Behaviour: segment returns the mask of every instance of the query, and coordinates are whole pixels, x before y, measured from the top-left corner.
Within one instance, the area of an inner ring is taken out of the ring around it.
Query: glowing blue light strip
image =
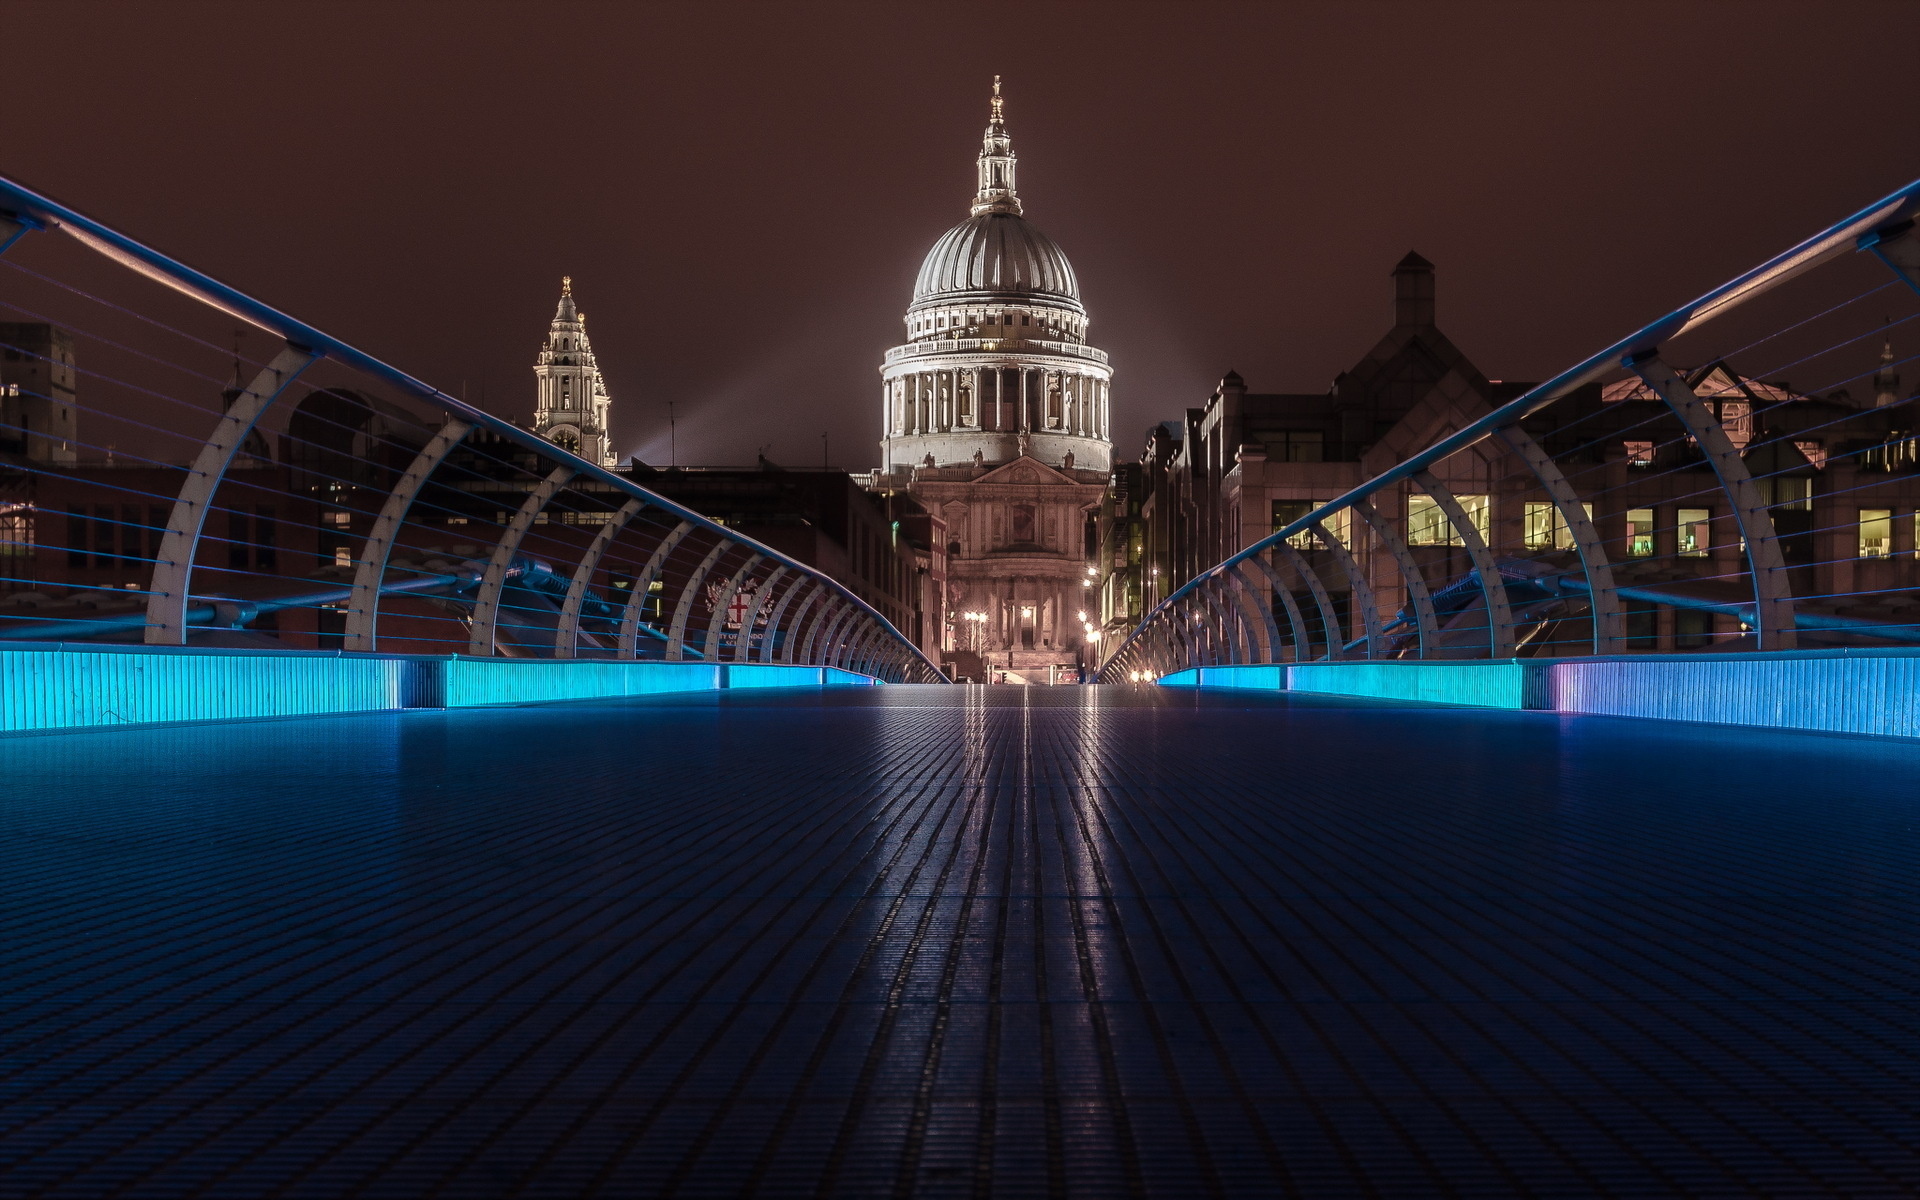
[[[418,707],[461,707],[610,698],[734,688],[873,686],[881,681],[853,672],[821,667],[582,659],[540,660],[126,646],[48,644],[0,646],[0,732],[389,711]]]

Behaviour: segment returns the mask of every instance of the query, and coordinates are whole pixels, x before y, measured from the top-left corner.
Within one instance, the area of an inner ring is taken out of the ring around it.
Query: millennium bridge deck
[[[0,1195],[17,1196],[614,1196],[1911,1195],[1920,1191],[1920,954],[1916,954],[1920,744],[1803,734],[1167,689],[887,687],[136,729],[0,739]]]

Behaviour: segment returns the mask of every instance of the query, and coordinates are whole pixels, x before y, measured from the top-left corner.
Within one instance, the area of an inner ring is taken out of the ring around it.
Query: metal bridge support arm
[[[1270,605],[1256,584],[1245,573],[1244,564],[1236,564],[1228,571],[1236,585],[1236,595],[1250,629],[1258,630],[1263,649],[1262,654],[1251,659],[1256,662],[1279,663],[1282,639]]]
[[[1250,620],[1242,599],[1238,582],[1230,570],[1223,570],[1217,578],[1218,602],[1230,620],[1234,637],[1232,644],[1237,647],[1236,661],[1246,664],[1262,662],[1260,644],[1254,622]]]
[[[1274,564],[1265,555],[1255,554],[1249,560],[1259,568],[1267,579],[1275,597],[1279,600],[1286,612],[1292,636],[1290,655],[1291,661],[1304,661],[1311,656],[1312,643],[1305,624],[1303,615],[1289,587]]]
[[[1431,472],[1423,470],[1412,476],[1413,482],[1429,495],[1442,510],[1466,551],[1479,577],[1483,596],[1488,612],[1491,658],[1511,658],[1515,651],[1511,608],[1503,579],[1499,573],[1490,550],[1456,498]]]
[[[7,212],[0,212],[0,254],[4,254],[28,232],[44,228],[42,223],[23,214]]]
[[[1189,665],[1186,643],[1178,624],[1177,608],[1168,608],[1161,617],[1154,649],[1153,671],[1158,678]]]
[[[1658,392],[1702,449],[1731,504],[1744,545],[1756,601],[1754,625],[1758,647],[1761,651],[1795,649],[1798,640],[1788,575],[1770,514],[1740,454],[1704,402],[1655,353],[1631,358],[1624,364]]]
[[[839,597],[830,594],[828,600],[810,630],[803,654],[803,662],[809,665],[833,665],[832,655],[839,628],[849,617],[852,610]]]
[[[1345,657],[1346,630],[1342,627],[1323,582],[1300,551],[1284,542],[1275,546],[1276,555],[1284,554],[1296,573],[1307,586],[1321,617],[1326,645],[1325,658],[1330,661]]]
[[[1205,634],[1205,665],[1230,665],[1239,661],[1232,615],[1222,602],[1219,592],[1219,581],[1217,577],[1204,582],[1195,592],[1198,602],[1198,616]]]
[[[776,654],[781,655],[780,661],[791,662],[795,644],[795,636],[813,602],[821,593],[822,589],[815,581],[801,577],[783,593],[768,620],[768,634],[761,647],[759,662],[768,663],[776,662]],[[794,610],[793,627],[782,636],[783,621],[794,600],[803,596],[800,607]]]
[[[1425,659],[1437,646],[1437,618],[1428,586],[1420,569],[1397,530],[1369,501],[1361,500],[1353,506],[1397,564],[1414,614],[1419,657]]]
[[[863,641],[861,654],[862,672],[877,678],[883,677],[882,673],[886,662],[887,636],[879,627],[873,627]]]
[[[489,656],[495,653],[500,601],[505,586],[507,571],[525,535],[552,497],[574,474],[573,467],[562,465],[553,469],[530,493],[512,518],[493,551],[475,601],[468,653],[475,656]]]
[[[435,470],[472,429],[471,424],[451,416],[417,455],[388,494],[358,557],[345,619],[344,648],[349,651],[368,652],[376,651],[379,597],[395,537],[405,523],[412,505]]]
[[[1187,640],[1178,622],[1178,608],[1170,608],[1163,617],[1157,646],[1158,660],[1155,665],[1156,678],[1185,668],[1190,665]]]
[[[788,567],[776,565],[754,593],[735,647],[734,661],[751,662],[753,645],[752,640],[754,626],[778,582],[788,573]],[[772,641],[774,628],[773,623],[769,620],[766,640]]]
[[[1915,291],[1920,293],[1920,235],[1916,235],[1914,221],[1908,220],[1887,228],[1875,231],[1860,239],[1860,248],[1870,251]]]
[[[1192,659],[1190,665],[1198,667],[1213,665],[1218,661],[1219,654],[1216,648],[1217,632],[1209,619],[1211,615],[1207,600],[1206,589],[1203,585],[1194,589],[1187,598],[1188,622],[1186,629],[1191,637]]]
[[[616,647],[616,657],[638,657],[638,645],[642,620],[653,582],[663,569],[667,558],[694,527],[693,522],[682,520],[666,533],[656,545],[639,575],[633,580],[632,591],[623,607]]]
[[[862,668],[863,672],[880,678],[887,655],[887,646],[890,639],[882,627],[876,626],[872,627],[863,645],[862,660],[864,664]]]
[[[717,662],[722,660],[722,638],[727,614],[733,597],[737,594],[747,577],[764,559],[760,554],[750,554],[747,559],[728,579],[716,597],[703,641],[702,652],[706,661]],[[744,624],[740,636],[743,641],[750,635],[750,616],[748,622]]]
[[[1189,669],[1204,665],[1203,632],[1197,632],[1196,627],[1193,594],[1189,594],[1168,609],[1173,621],[1169,629],[1173,636],[1173,651],[1176,656],[1173,661],[1182,669]]]
[[[1244,664],[1259,663],[1261,653],[1254,625],[1241,602],[1238,584],[1231,572],[1223,570],[1217,578],[1217,604],[1223,611],[1224,617],[1230,622],[1231,634],[1230,646],[1234,648],[1236,662]]]
[[[602,559],[614,540],[625,527],[645,506],[638,498],[630,499],[601,527],[573,572],[559,619],[554,648],[555,658],[571,658],[577,655],[582,612],[588,589]]]
[[[670,661],[680,661],[685,659],[685,633],[695,601],[707,576],[726,552],[736,545],[730,541],[721,537],[689,576],[677,601],[671,623],[664,657]],[[724,611],[716,600],[716,612]]]
[[[824,602],[819,608],[808,631],[806,642],[800,651],[800,662],[809,665],[825,665],[825,658],[834,626],[844,618],[844,607],[838,596],[828,591]]]
[[[1372,659],[1381,657],[1386,645],[1386,637],[1380,621],[1376,600],[1370,585],[1360,570],[1351,552],[1327,531],[1320,522],[1311,527],[1324,546],[1332,555],[1348,581],[1352,603],[1360,608],[1367,633],[1366,657]]]
[[[858,620],[859,614],[857,609],[849,608],[845,622],[837,636],[839,648],[836,654],[830,646],[829,652],[833,665],[848,670],[859,670],[861,653],[871,632],[861,628]]]
[[[151,577],[144,642],[151,645],[185,645],[186,619],[193,566],[208,510],[239,448],[260,418],[319,356],[317,352],[289,344],[262,370],[228,408],[197,455],[171,511]]]
[[[1623,650],[1624,633],[1622,611],[1611,566],[1582,501],[1558,466],[1533,437],[1517,425],[1497,430],[1495,435],[1524,460],[1558,510],[1574,542],[1588,580],[1590,613],[1594,632],[1594,654],[1599,655],[1617,654]]]

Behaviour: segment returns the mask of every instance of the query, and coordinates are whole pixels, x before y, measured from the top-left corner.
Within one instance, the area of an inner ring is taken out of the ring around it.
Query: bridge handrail
[[[1225,579],[1237,568],[1315,528],[1336,513],[1353,507],[1384,488],[1411,479],[1442,460],[1524,420],[1578,389],[1619,368],[1655,355],[1660,346],[1843,254],[1869,249],[1907,233],[1920,213],[1920,180],[1914,181],[1688,303],[1664,315],[1456,431],[1197,574],[1159,601],[1102,663],[1105,674],[1153,624],[1201,589]],[[1908,282],[1920,291],[1920,281],[1909,275]]]
[[[877,609],[839,582],[792,557],[637,484],[526,429],[447,394],[403,370],[165,254],[15,180],[0,175],[0,214],[25,227],[0,237],[0,253],[29,229],[60,229],[103,256],[191,298],[281,338],[291,346],[319,354],[386,383],[472,425],[573,470],[575,479],[589,479],[814,581],[866,617],[907,653],[908,676],[936,680],[944,678],[936,665]]]

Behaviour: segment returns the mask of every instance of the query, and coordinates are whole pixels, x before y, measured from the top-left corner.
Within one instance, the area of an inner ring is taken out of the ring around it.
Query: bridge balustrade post
[[[1789,650],[1797,647],[1797,630],[1788,574],[1769,511],[1740,454],[1711,410],[1654,352],[1630,357],[1623,363],[1658,393],[1699,445],[1731,505],[1742,538],[1755,598],[1754,629],[1759,650]]]
[[[377,627],[380,596],[395,537],[404,526],[413,504],[438,466],[465,438],[473,426],[458,418],[450,417],[418,453],[387,496],[358,557],[345,617],[343,647],[350,652],[371,652],[377,649]]]
[[[552,497],[575,473],[572,467],[564,464],[554,468],[529,494],[503,532],[492,553],[475,600],[468,653],[475,656],[492,656],[496,651],[499,608],[508,568],[525,535]]]
[[[155,645],[186,645],[186,622],[193,567],[208,510],[239,449],[262,416],[321,354],[289,342],[230,404],[189,469],[168,519],[151,576],[144,642]]]
[[[1489,658],[1511,658],[1514,653],[1513,624],[1510,605],[1504,584],[1488,546],[1451,491],[1427,470],[1412,475],[1413,482],[1429,495],[1441,509],[1464,547],[1479,577],[1483,597],[1487,607],[1490,636]]]

